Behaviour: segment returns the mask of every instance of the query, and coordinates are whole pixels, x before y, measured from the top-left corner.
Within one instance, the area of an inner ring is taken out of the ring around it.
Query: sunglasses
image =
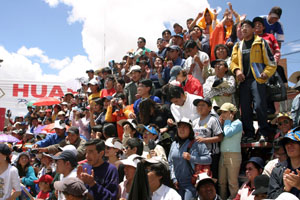
[[[289,120],[283,120],[282,122],[278,122],[278,125],[281,126],[284,124],[289,124]]]

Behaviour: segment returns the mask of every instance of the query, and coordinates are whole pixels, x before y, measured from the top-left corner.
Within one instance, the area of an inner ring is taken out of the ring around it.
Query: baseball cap
[[[175,34],[171,36],[174,37],[178,37],[183,39],[183,35],[181,34]]]
[[[53,180],[53,177],[47,174],[46,174],[42,176],[37,180],[33,181],[36,185],[37,184],[41,182],[45,182],[51,184]]]
[[[189,124],[192,128],[192,121],[188,118],[184,117],[180,119],[177,123],[178,126],[180,123],[184,123]]]
[[[78,154],[77,150],[75,146],[70,144],[71,145],[67,145],[63,147],[58,147],[59,150],[64,151],[68,150],[73,152],[75,155],[76,157]]]
[[[86,70],[86,73],[90,73],[88,72],[94,73],[94,70],[92,69],[88,69],[90,70]]]
[[[213,178],[212,178],[209,176],[208,175],[206,172],[205,172],[198,174],[198,175],[195,186],[197,189],[198,187],[202,182],[206,180],[210,180],[215,184],[217,180]]]
[[[206,98],[202,98],[196,99],[193,101],[193,105],[196,106],[197,106],[200,101],[202,101],[206,103],[210,108],[212,105],[210,98],[204,97]]]
[[[78,127],[73,126],[71,127],[67,130],[67,133],[70,133],[79,135],[79,131]]]
[[[269,180],[269,176],[265,175],[258,175],[260,176],[256,176],[254,180],[255,190],[252,194],[254,195],[261,194],[266,194],[268,192]]]
[[[112,137],[107,139],[106,138],[105,144],[106,146],[114,148],[121,150],[123,149],[123,146],[121,142],[117,140],[113,140],[116,139]]]
[[[59,191],[64,192],[68,194],[70,194],[74,196],[80,197],[85,196],[88,192],[88,191],[85,185],[79,178],[75,177],[68,177],[70,178],[66,178],[61,181],[56,181],[54,184],[54,188]]]
[[[98,81],[95,79],[91,79],[88,84],[89,85],[98,85]]]
[[[134,154],[130,155],[127,159],[121,160],[120,160],[124,166],[125,165],[132,166],[132,167],[137,168],[137,165],[140,161],[142,157],[136,154]]]
[[[2,153],[4,155],[9,156],[11,153],[11,151],[9,147],[7,146],[9,145],[4,144],[0,144],[0,153]]]
[[[57,128],[60,129],[65,129],[66,128],[66,124],[62,121],[60,120],[56,120],[54,124],[54,128],[53,129]]]
[[[223,104],[222,105],[218,111],[219,113],[221,111],[225,111],[236,112],[237,110],[236,106],[230,103],[227,102]]]
[[[288,140],[292,140],[298,142],[300,145],[300,126],[297,127],[291,130],[283,137],[281,141],[284,146]]]
[[[73,151],[69,150],[67,150],[63,151],[59,156],[53,156],[51,157],[55,160],[63,160],[68,161],[72,164],[70,165],[77,166],[77,161],[76,156]]]
[[[141,71],[141,67],[138,65],[132,65],[134,66],[130,67],[130,69],[128,73],[126,74],[129,75],[134,71],[142,72]]]
[[[181,48],[177,45],[172,45],[168,47],[167,46],[167,51],[172,50],[176,50],[180,52],[181,52]]]
[[[63,111],[59,111],[57,115],[59,116],[60,115],[65,115],[65,112]]]
[[[152,128],[149,124],[148,126],[144,126],[145,129],[152,134],[157,135],[159,135],[157,131],[153,126]]]
[[[175,66],[173,66],[170,71],[170,78],[169,82],[171,82],[175,80],[176,80],[177,75],[181,72],[180,71],[184,70],[183,69],[181,66],[177,65]]]

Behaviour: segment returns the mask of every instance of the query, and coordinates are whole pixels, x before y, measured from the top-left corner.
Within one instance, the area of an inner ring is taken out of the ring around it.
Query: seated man
[[[210,177],[205,173],[202,173],[198,175],[198,178],[196,184],[196,188],[198,195],[198,196],[197,200],[221,200],[220,196],[216,193],[216,191],[215,184],[217,180]]]
[[[227,74],[228,72],[228,66],[226,61],[222,59],[218,59],[212,62],[212,66],[215,70],[216,75],[208,77],[204,85],[203,86],[204,97],[210,98],[213,104],[219,107],[221,107],[224,103],[228,102],[234,104],[233,99],[233,94],[235,91],[235,80],[233,76]]]
[[[293,127],[293,122],[291,116],[287,113],[280,113],[275,117],[277,118],[273,119],[271,123],[274,124],[276,124],[278,129],[279,129],[279,132],[275,135],[274,139],[276,139],[282,136],[282,137],[286,135],[290,129],[291,130]]]
[[[71,177],[71,178],[64,179],[63,181],[56,181],[54,184],[54,188],[58,191],[62,192],[65,195],[66,199],[67,200],[81,200],[86,198],[87,194],[87,189],[83,182],[79,179],[75,177]]]

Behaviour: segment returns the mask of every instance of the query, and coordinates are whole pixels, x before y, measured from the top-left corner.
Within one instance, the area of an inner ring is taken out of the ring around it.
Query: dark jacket
[[[297,175],[296,169],[293,169],[290,162],[290,159],[287,159],[289,160],[276,164],[275,168],[273,169],[270,178],[268,192],[268,198],[272,199],[276,199],[280,194],[284,192],[283,174],[286,169],[288,168],[295,172]],[[297,189],[293,187],[290,192],[299,198],[300,198],[300,190]],[[300,170],[300,168],[297,169]]]

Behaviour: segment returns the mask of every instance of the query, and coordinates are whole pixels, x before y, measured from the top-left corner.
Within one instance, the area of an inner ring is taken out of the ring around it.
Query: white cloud
[[[98,66],[106,65],[109,60],[113,59],[120,61],[123,55],[130,49],[136,49],[136,41],[139,36],[145,37],[147,41],[147,47],[156,51],[156,38],[161,37],[161,33],[165,28],[163,24],[167,21],[171,23],[177,22],[185,27],[186,18],[195,17],[198,12],[202,11],[209,5],[207,1],[173,0],[166,0],[162,1],[158,0],[132,0],[128,1],[114,0],[75,0],[60,0],[59,2],[70,6],[72,9],[68,18],[68,23],[82,22],[83,26],[82,33],[82,44],[93,65]],[[53,2],[46,0],[49,5],[53,7]]]
[[[290,50],[291,52],[300,50],[300,44],[294,44],[290,45]]]
[[[49,4],[50,7],[56,7],[58,5],[59,1],[60,0],[44,0],[45,2]]]

